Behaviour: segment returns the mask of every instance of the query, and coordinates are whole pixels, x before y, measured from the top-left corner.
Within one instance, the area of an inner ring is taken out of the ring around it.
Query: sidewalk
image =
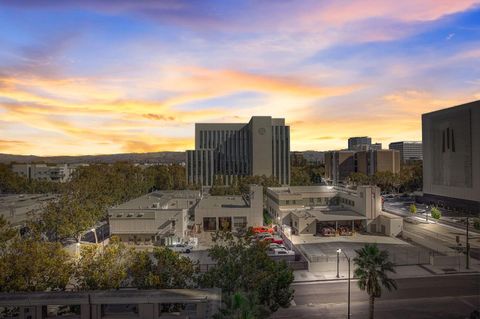
[[[454,269],[452,268],[447,270],[429,265],[417,265],[397,266],[395,269],[396,273],[389,276],[394,279],[407,278],[428,277],[447,274],[476,273],[480,273],[480,265],[471,265],[470,270],[462,269]],[[347,272],[340,270],[339,275],[340,279],[336,277],[336,271],[320,272],[311,272],[307,270],[298,270],[294,272],[294,283],[317,281],[344,280],[348,278]],[[353,264],[352,269],[351,278],[353,278]]]

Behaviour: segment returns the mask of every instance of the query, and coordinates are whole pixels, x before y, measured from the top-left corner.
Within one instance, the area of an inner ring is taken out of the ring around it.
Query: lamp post
[[[467,217],[466,222],[467,220],[466,231],[466,269],[469,269],[470,260],[469,255],[470,251],[469,236],[469,217]]]
[[[339,257],[341,250],[342,249],[337,249],[337,271],[336,278],[339,278]]]
[[[351,295],[351,274],[350,276],[351,268],[351,261],[350,259],[344,251],[343,252],[343,253],[346,258],[348,262],[348,299],[347,303],[348,307],[347,312],[347,318],[350,319],[350,315],[351,315],[350,311]],[[337,249],[337,255],[338,257],[341,251],[342,253],[342,250],[341,249]],[[337,265],[337,270],[338,268],[338,263]]]
[[[430,206],[426,205],[425,214],[427,224],[428,222],[428,211],[429,207]]]

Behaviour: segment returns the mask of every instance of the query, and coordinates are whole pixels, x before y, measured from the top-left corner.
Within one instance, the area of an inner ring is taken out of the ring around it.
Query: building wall
[[[203,222],[205,217],[216,218],[216,230],[220,229],[219,217],[246,217],[247,221],[246,227],[257,226],[263,225],[263,186],[250,186],[250,201],[248,207],[230,207],[226,206],[222,207],[204,207],[200,201],[199,205],[195,208],[195,224],[202,231],[204,231]],[[233,218],[231,222],[233,231],[234,229]],[[221,197],[230,197],[228,196],[218,196]]]
[[[474,102],[422,115],[422,129],[424,162],[423,167],[423,191],[426,196],[437,197],[449,205],[468,208],[477,212],[480,208],[480,101]],[[461,200],[465,200],[464,206]],[[456,199],[450,201],[449,198]]]
[[[404,163],[410,160],[423,160],[423,151],[422,142],[414,141],[402,141],[400,142],[389,143],[389,149],[394,150],[398,150],[400,153],[400,160]]]
[[[196,183],[210,187],[217,176],[221,177],[225,184],[230,184],[235,176],[262,175],[276,177],[280,184],[289,184],[290,178],[290,137],[289,127],[285,125],[285,119],[273,119],[268,116],[257,116],[251,118],[250,123],[240,124],[236,123],[220,124],[196,123],[195,128],[195,150],[186,151],[187,182]]]

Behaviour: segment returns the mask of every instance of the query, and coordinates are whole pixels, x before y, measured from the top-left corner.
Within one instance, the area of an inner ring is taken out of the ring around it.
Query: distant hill
[[[68,156],[48,156],[20,155],[4,154],[0,153],[0,163],[8,164],[13,162],[20,163],[50,163],[54,164],[59,163],[90,163],[88,164],[97,163],[114,163],[120,161],[139,163],[163,163],[167,164],[176,163],[180,163],[185,161],[185,152],[153,152],[149,153],[128,153],[118,154],[96,155]]]

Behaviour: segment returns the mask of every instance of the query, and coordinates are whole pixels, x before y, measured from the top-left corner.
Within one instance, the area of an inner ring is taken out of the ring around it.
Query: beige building
[[[402,223],[382,212],[380,189],[374,186],[361,186],[354,190],[330,186],[293,186],[269,188],[267,192],[267,210],[279,224],[290,226],[294,234],[320,234],[324,228],[332,228],[337,235],[341,228],[348,232],[359,231],[380,232],[394,237],[402,230]]]
[[[195,226],[197,231],[204,232],[212,232],[218,230],[227,230],[235,232],[246,229],[251,226],[259,226],[263,225],[263,186],[251,185],[249,196],[213,196],[207,195],[203,197],[195,208]]]
[[[400,152],[396,150],[371,150],[373,149],[365,151],[334,151],[326,152],[325,157],[325,175],[326,179],[335,183],[343,181],[351,174],[356,172],[371,176],[378,172],[385,172],[400,173]]]
[[[190,318],[195,319],[212,318],[219,310],[221,306],[221,291],[217,289],[168,289],[146,290],[125,289],[121,290],[78,292],[72,291],[64,292],[40,292],[6,293],[0,294],[0,308],[7,307],[18,309],[18,315],[14,318],[25,319],[63,318],[94,319],[108,318],[115,319],[135,318],[142,319],[177,318]],[[69,306],[78,306],[80,314],[64,315],[59,314],[60,310],[69,309]],[[180,302],[184,307],[174,312],[164,305]]]
[[[120,205],[112,207],[108,211],[111,235],[118,236],[122,241],[137,244],[151,244],[156,243],[165,244],[169,244],[188,241],[188,229],[190,217],[193,213],[193,209],[200,199],[200,191],[195,191],[184,190],[180,191],[157,191],[140,197]]]
[[[25,177],[30,180],[56,181],[61,182],[65,182],[69,180],[74,172],[78,167],[84,166],[88,166],[88,164],[12,164],[12,170],[13,172]]]
[[[480,100],[470,103],[429,113],[422,115],[423,161],[423,200],[430,203],[472,212],[478,214],[480,210]]]
[[[14,226],[22,226],[32,214],[40,212],[44,206],[50,201],[55,199],[57,195],[45,194],[18,194],[14,195],[0,195],[0,215],[4,217],[9,222]]]

